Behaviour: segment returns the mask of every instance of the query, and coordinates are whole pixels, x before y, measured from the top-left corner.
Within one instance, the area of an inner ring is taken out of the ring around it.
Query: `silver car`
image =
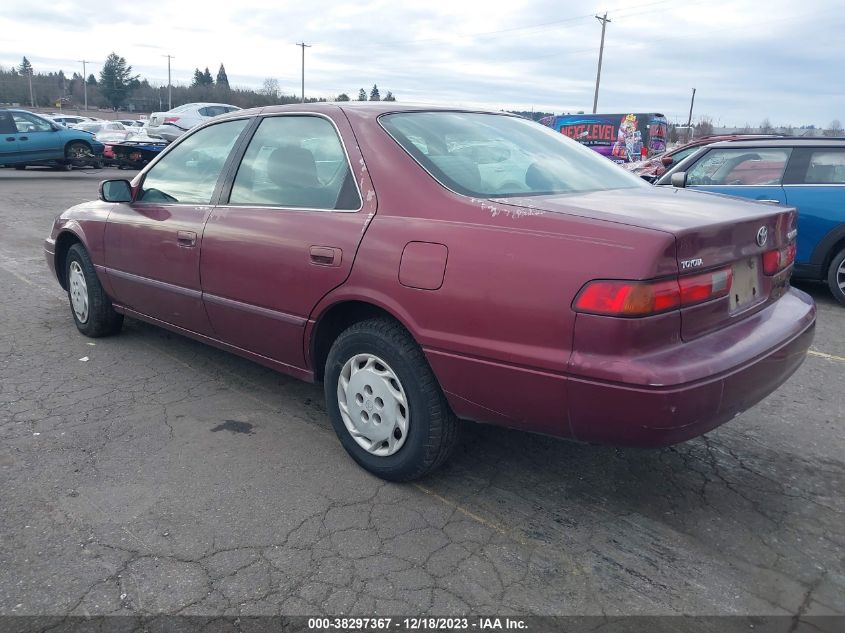
[[[242,109],[234,105],[215,103],[190,103],[172,109],[166,112],[154,112],[150,115],[148,132],[150,136],[162,138],[168,141],[174,140],[192,128],[215,116]]]

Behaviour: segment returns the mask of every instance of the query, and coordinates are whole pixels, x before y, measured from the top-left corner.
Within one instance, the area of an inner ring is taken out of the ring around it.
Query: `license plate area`
[[[735,263],[732,268],[733,280],[730,295],[730,310],[731,314],[741,311],[763,299],[761,288],[758,257],[753,257]]]

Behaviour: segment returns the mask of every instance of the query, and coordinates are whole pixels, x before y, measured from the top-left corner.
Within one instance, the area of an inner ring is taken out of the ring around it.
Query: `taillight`
[[[724,268],[713,272],[687,277],[682,277],[678,279],[681,297],[681,305],[686,306],[700,303],[725,296],[729,293],[732,285],[733,277],[732,268]]]
[[[771,276],[776,274],[786,268],[794,262],[796,254],[796,246],[794,242],[781,249],[769,251],[763,254],[762,260],[763,262],[763,270],[766,275]]]
[[[178,119],[181,117],[165,117],[164,119],[164,123],[175,123],[180,120]]]
[[[578,312],[609,316],[630,317],[639,317],[653,315],[704,302],[726,296],[730,291],[733,279],[731,268],[725,268],[712,272],[675,279],[647,282],[600,280],[590,282],[581,290],[573,303],[573,309]]]

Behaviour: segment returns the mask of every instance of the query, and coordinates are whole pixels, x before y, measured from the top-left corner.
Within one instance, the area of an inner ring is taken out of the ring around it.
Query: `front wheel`
[[[85,166],[86,164],[90,163],[93,155],[91,149],[86,143],[79,141],[75,141],[68,144],[65,151],[65,164],[67,165],[79,167]]]
[[[828,285],[835,299],[845,306],[845,248],[833,257],[828,272]]]
[[[386,317],[357,323],[342,333],[333,344],[326,363],[324,390],[331,422],[344,448],[359,465],[379,477],[391,481],[408,481],[422,477],[435,469],[446,460],[457,442],[458,424],[421,349],[401,324]]]
[[[78,330],[84,335],[94,338],[115,334],[121,330],[124,316],[115,311],[96,274],[94,267],[86,250],[81,244],[74,244],[68,251],[66,262],[67,291],[73,317]]]

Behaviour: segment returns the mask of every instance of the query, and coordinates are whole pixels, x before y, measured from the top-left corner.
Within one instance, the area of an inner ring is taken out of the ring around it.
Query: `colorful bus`
[[[539,121],[579,142],[618,163],[633,162],[643,160],[665,151],[668,132],[667,118],[661,113],[624,113],[622,114],[577,114],[548,117]]]

